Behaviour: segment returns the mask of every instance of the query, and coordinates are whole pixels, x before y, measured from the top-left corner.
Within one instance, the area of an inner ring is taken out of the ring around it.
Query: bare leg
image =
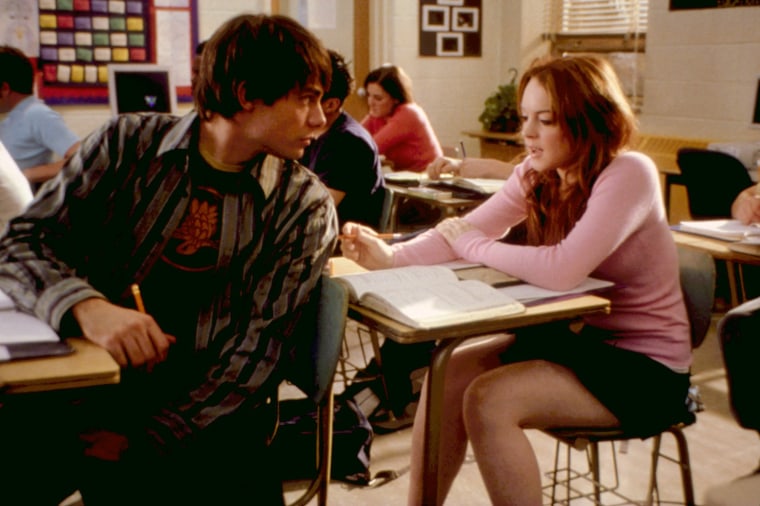
[[[443,501],[464,460],[467,444],[467,436],[462,415],[463,395],[472,380],[487,371],[501,365],[497,354],[506,348],[512,337],[507,335],[497,335],[484,340],[465,344],[456,349],[447,363],[444,388],[444,408],[442,418],[439,422],[441,426],[441,442],[438,479],[440,500]],[[423,486],[423,457],[424,433],[426,425],[425,410],[427,400],[425,384],[415,418],[412,435],[412,445],[410,471],[410,486],[408,500],[410,506],[421,505]]]
[[[483,374],[471,382],[464,396],[464,420],[480,471],[493,504],[528,506],[542,504],[540,473],[536,457],[523,429],[565,426],[616,426],[618,421],[578,380],[572,372],[564,367],[544,361],[536,360],[503,366]]]

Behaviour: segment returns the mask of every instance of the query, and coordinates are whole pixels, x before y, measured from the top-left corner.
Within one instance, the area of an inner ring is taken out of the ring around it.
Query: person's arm
[[[481,263],[508,273],[535,285],[556,290],[566,290],[574,287],[589,275],[629,237],[642,226],[643,221],[651,215],[654,206],[662,206],[656,168],[651,160],[643,155],[630,153],[619,157],[600,174],[595,184],[585,212],[564,240],[557,245],[536,247],[505,244],[495,240],[493,221],[498,222],[504,206],[510,203],[501,202],[500,192],[464,218],[474,229],[459,236],[453,246],[454,251],[464,259]]]
[[[503,179],[507,179],[513,172],[515,165],[495,159],[473,158],[468,157],[463,159],[458,159],[447,157],[439,157],[428,165],[427,170],[428,176],[434,180],[440,179],[442,174],[450,174],[461,177],[470,178]]]
[[[60,171],[68,159],[72,157],[79,147],[81,143],[77,141],[67,150],[62,159],[46,164],[26,168],[23,172],[29,182],[35,183],[39,182],[43,182],[56,176]]]
[[[745,224],[756,223],[760,223],[760,195],[758,195],[758,187],[755,184],[739,193],[732,204],[731,209],[731,216]]]

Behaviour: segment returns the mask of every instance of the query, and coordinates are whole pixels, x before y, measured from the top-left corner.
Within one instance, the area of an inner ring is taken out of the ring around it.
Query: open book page
[[[451,184],[455,186],[478,191],[485,194],[493,194],[500,190],[503,186],[506,180],[502,179],[472,178],[456,177],[451,180]]]
[[[746,225],[738,220],[728,219],[716,219],[714,220],[703,220],[681,221],[678,228],[680,231],[702,235],[728,241],[737,241],[756,236],[760,237],[760,227],[753,225]]]
[[[458,278],[451,269],[442,265],[426,265],[424,266],[409,266],[338,276],[337,279],[342,280],[349,288],[349,293],[352,301],[357,302],[366,292],[373,291],[377,292],[421,285],[427,286],[440,283],[457,282]]]
[[[579,285],[573,289],[566,291],[556,291],[542,288],[526,283],[499,288],[498,291],[511,297],[523,303],[544,299],[548,299],[568,295],[593,292],[614,286],[614,282],[589,277]]]
[[[419,285],[365,293],[359,303],[389,317],[413,327],[430,328],[475,321],[523,312],[525,308],[522,304],[487,284],[474,280],[467,280],[448,283],[440,283],[432,285]]]
[[[525,311],[522,304],[486,283],[477,279],[460,280],[450,268],[440,265],[425,266],[410,266],[336,277],[350,287],[352,301],[375,310],[388,317],[414,327],[429,328],[496,317]]]

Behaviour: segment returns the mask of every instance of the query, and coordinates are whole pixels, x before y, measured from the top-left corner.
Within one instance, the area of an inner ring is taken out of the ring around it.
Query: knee
[[[506,395],[503,388],[497,388],[494,382],[485,377],[479,377],[472,381],[465,391],[463,399],[463,415],[468,429],[475,429],[479,427],[483,427],[494,422],[503,422],[508,415],[499,408]]]

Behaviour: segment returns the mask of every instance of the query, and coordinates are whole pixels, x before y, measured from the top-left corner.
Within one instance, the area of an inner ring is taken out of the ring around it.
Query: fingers
[[[461,161],[445,157],[439,157],[428,165],[426,169],[429,178],[435,180],[440,179],[442,174],[447,174],[458,175],[460,167],[459,166],[460,162]]]

